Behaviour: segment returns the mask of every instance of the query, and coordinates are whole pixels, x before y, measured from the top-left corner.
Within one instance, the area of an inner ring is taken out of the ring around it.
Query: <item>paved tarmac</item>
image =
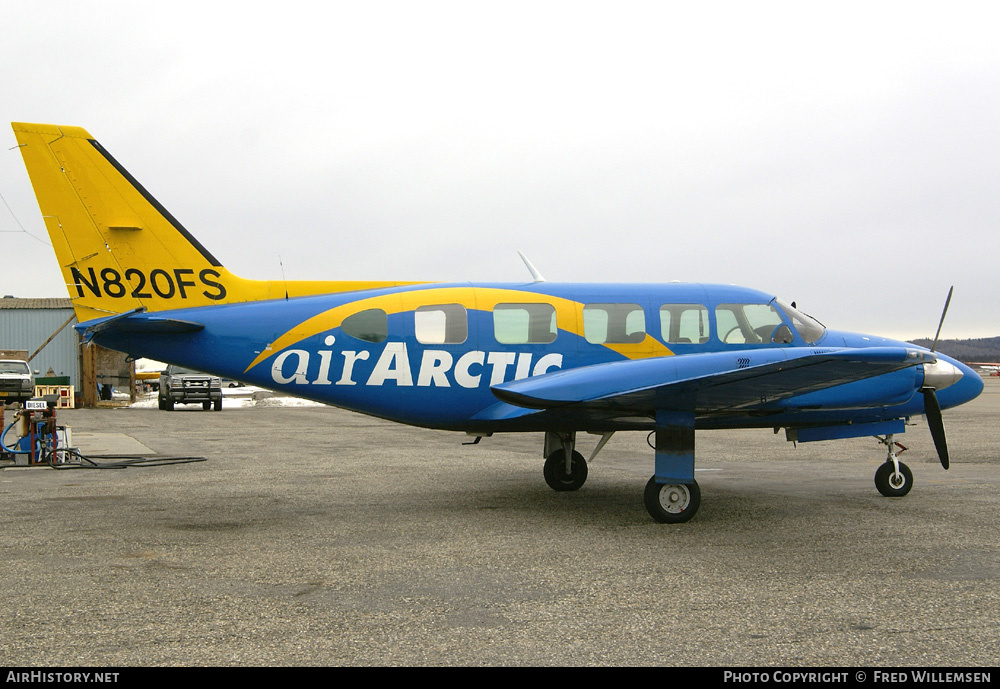
[[[170,413],[151,408],[60,412],[88,453],[125,446],[168,455],[202,455],[207,462],[116,470],[6,469],[0,472],[4,525],[0,537],[4,605],[0,609],[0,666],[291,665],[459,665],[996,666],[1000,628],[1000,379],[992,378],[978,401],[945,413],[953,467],[942,471],[923,421],[901,437],[916,485],[905,499],[882,498],[872,483],[885,451],[872,438],[794,445],[766,430],[698,433],[698,475],[703,497],[699,514],[686,525],[658,525],[642,506],[642,489],[652,470],[652,455],[641,433],[616,435],[592,466],[588,483],[577,493],[554,493],[543,484],[540,434],[496,436],[468,448],[459,434],[414,429],[329,408],[252,407],[205,413],[194,407]],[[581,439],[585,456],[598,438]]]

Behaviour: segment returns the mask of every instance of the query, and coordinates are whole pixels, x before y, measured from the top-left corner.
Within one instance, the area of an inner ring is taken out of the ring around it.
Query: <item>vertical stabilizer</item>
[[[80,322],[140,308],[150,311],[368,289],[402,284],[386,282],[246,280],[232,274],[180,224],[121,164],[82,128],[40,124],[12,123],[13,128],[71,299]]]

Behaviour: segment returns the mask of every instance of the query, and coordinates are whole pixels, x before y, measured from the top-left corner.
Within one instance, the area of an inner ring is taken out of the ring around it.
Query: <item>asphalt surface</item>
[[[872,478],[885,452],[872,438],[794,445],[768,431],[703,432],[696,437],[702,509],[687,525],[658,525],[644,511],[641,491],[652,470],[652,455],[642,433],[616,435],[591,467],[589,482],[577,493],[554,493],[541,480],[541,434],[498,436],[467,448],[458,434],[413,429],[329,408],[255,407],[214,412],[137,409],[64,411],[58,416],[89,451],[146,448],[160,455],[204,455],[205,462],[114,470],[26,468],[0,470],[0,496],[4,517],[0,548],[4,603],[0,610],[0,664],[10,666],[290,665],[428,665],[995,666],[1000,658],[1000,509],[1000,379],[992,378],[978,401],[945,413],[953,467],[942,471],[923,421],[901,437],[916,484],[907,498],[887,499],[876,493]],[[586,436],[579,443],[586,456],[598,438]]]

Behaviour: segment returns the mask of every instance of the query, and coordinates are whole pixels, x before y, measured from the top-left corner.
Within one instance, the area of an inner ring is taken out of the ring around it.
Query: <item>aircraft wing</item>
[[[581,411],[639,414],[653,414],[658,410],[690,411],[699,414],[782,409],[789,398],[935,361],[936,355],[928,351],[898,347],[817,350],[812,348],[766,349],[664,357],[608,363],[561,371],[493,386],[492,391],[502,402],[534,409],[553,409],[570,406]],[[908,395],[914,391],[912,382],[907,382]]]

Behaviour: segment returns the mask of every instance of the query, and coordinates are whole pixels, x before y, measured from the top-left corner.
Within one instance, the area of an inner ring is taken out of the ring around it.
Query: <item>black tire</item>
[[[543,475],[546,482],[553,490],[563,492],[577,490],[584,485],[587,478],[588,472],[586,461],[579,452],[573,451],[571,465],[571,471],[566,473],[565,450],[558,450],[547,456],[543,470]]]
[[[204,411],[208,411],[210,410],[212,406],[212,402],[210,401],[203,401],[202,406]]]
[[[158,397],[158,406],[159,410],[166,410],[166,401],[163,397]]]
[[[903,497],[911,490],[913,483],[912,473],[905,463],[899,462],[899,476],[895,476],[895,470],[892,462],[886,462],[880,466],[875,475],[875,486],[882,495],[888,497]]]
[[[222,410],[222,399],[219,399],[214,401],[214,411],[218,411],[217,412]]]
[[[689,484],[661,484],[656,482],[655,477],[651,477],[645,488],[644,495],[644,501],[647,511],[654,520],[660,523],[682,523],[691,519],[696,513],[700,505],[700,488],[696,481]]]

